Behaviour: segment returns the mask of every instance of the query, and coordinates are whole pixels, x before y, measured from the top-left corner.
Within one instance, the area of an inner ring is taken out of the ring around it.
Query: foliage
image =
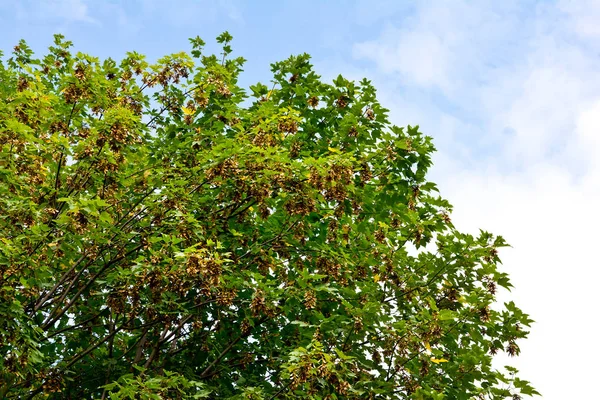
[[[47,55],[38,61],[23,41],[0,67],[0,398],[205,398],[260,399],[291,398],[334,399],[352,398],[499,399],[537,393],[512,370],[498,372],[490,364],[496,351],[519,354],[518,339],[526,337],[531,320],[512,303],[493,308],[497,286],[511,287],[506,274],[498,270],[498,250],[507,243],[485,231],[476,237],[456,231],[449,218],[451,206],[426,179],[434,146],[416,127],[392,127],[368,79],[357,83],[339,77],[330,84],[322,83],[303,54],[272,65],[273,83],[251,85],[249,94],[236,83],[245,60],[231,57],[230,36],[226,32],[216,40],[223,45],[223,54],[205,56],[201,39],[191,39],[192,52],[172,54],[151,64],[134,51],[118,62],[70,52],[71,43],[58,34]]]

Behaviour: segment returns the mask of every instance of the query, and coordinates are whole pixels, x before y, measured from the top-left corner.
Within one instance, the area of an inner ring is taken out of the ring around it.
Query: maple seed
[[[336,104],[338,108],[345,108],[348,104],[348,97],[344,95],[342,95],[336,100]]]
[[[506,351],[509,355],[509,356],[513,357],[519,354],[520,351],[518,346],[517,345],[514,341],[510,341],[507,347],[506,346]]]
[[[308,100],[308,104],[313,108],[314,108],[318,107],[319,101],[318,97],[314,96],[311,96]]]
[[[305,305],[307,309],[314,309],[316,305],[316,301],[317,301],[315,294],[313,291],[306,291],[304,295],[304,305]]]

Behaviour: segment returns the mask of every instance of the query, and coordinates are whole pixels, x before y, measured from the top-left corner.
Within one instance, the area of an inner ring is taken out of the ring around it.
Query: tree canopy
[[[499,270],[498,250],[507,245],[501,237],[482,231],[477,237],[459,232],[449,219],[452,208],[426,176],[434,149],[431,138],[422,134],[417,126],[392,126],[370,80],[354,82],[340,76],[331,83],[321,82],[306,53],[272,64],[272,82],[243,88],[237,84],[245,59],[232,56],[231,36],[225,32],[217,38],[223,53],[204,56],[202,39],[191,39],[191,51],[172,54],[151,63],[134,51],[118,62],[71,51],[71,43],[59,34],[47,54],[38,60],[23,40],[0,67],[0,398],[178,399],[191,398],[230,399],[514,399],[538,393],[511,368],[497,370],[491,365],[494,353],[519,354],[518,340],[527,336],[532,320],[511,302],[501,305],[496,300],[497,287],[511,287],[507,274]]]

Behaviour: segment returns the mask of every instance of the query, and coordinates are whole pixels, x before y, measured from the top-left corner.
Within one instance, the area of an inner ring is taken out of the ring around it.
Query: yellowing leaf
[[[426,349],[430,352],[431,352],[431,348],[429,343],[428,342],[424,342],[424,345]]]
[[[328,149],[330,152],[339,153],[340,151],[340,150],[336,148],[328,147]]]
[[[441,363],[448,362],[448,360],[442,358],[440,359],[434,358],[436,357],[431,357],[431,361],[434,363],[438,364]]]
[[[186,107],[182,107],[182,110],[185,115],[192,115],[194,112],[195,111],[191,109]]]
[[[379,274],[375,274],[373,278],[374,280],[374,282],[378,282],[380,278],[380,275]]]
[[[273,91],[274,90],[270,90],[267,95],[266,98],[267,101],[270,97]]]

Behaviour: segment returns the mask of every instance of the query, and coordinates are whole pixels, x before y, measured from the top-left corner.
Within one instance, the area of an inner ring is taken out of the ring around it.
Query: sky
[[[515,287],[503,300],[513,300],[535,320],[529,339],[521,342],[521,356],[510,360],[547,400],[599,398],[596,382],[598,369],[594,344],[599,336],[598,316],[600,273],[596,259],[600,222],[600,93],[600,0],[545,1],[511,0],[495,1],[311,0],[293,1],[189,0],[165,2],[157,0],[0,0],[0,50],[9,51],[22,38],[39,54],[51,43],[53,33],[62,33],[75,43],[75,49],[100,57],[120,57],[133,50],[147,55],[150,60],[175,51],[189,50],[188,38],[200,35],[207,43],[207,51],[219,51],[213,39],[226,29],[234,36],[234,53],[248,59],[241,83],[245,86],[270,79],[269,64],[299,53],[311,53],[317,71],[327,80],[341,74],[351,79],[371,78],[383,105],[390,109],[392,122],[398,125],[419,125],[423,132],[433,137],[438,150],[429,178],[437,183],[443,196],[454,205],[453,222],[462,231],[477,233],[480,228],[503,236],[513,247],[499,253]]]

